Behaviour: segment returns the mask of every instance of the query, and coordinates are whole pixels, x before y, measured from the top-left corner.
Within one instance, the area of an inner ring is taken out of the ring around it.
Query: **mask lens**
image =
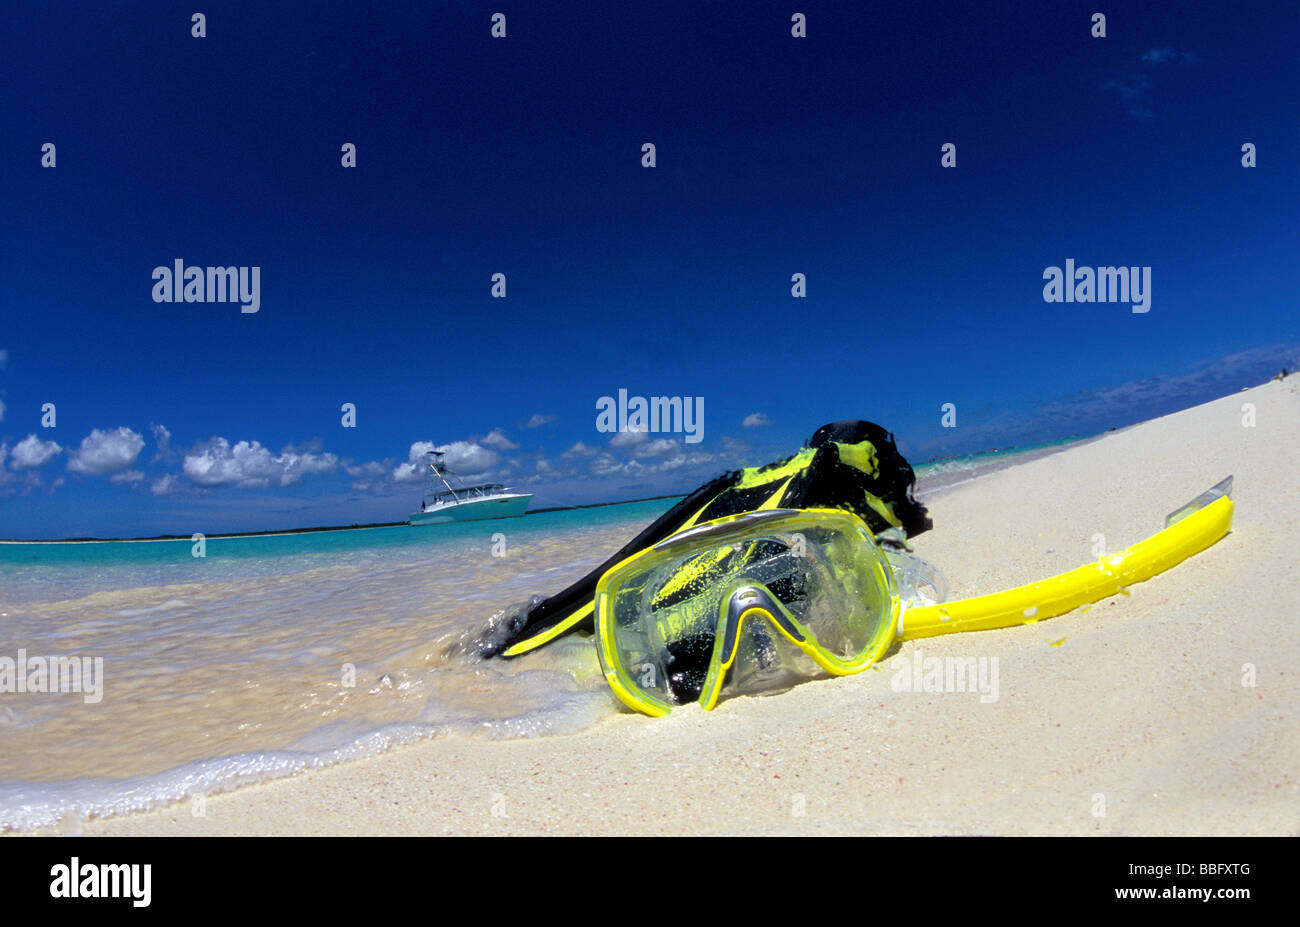
[[[743,587],[760,587],[773,597],[772,607],[783,611],[779,623],[760,617],[768,612],[750,611],[736,630],[735,661],[726,680],[744,691],[772,688],[822,673],[826,668],[798,642],[823,651],[832,665],[858,660],[892,630],[892,576],[862,523],[847,512],[764,512],[762,518],[726,520],[671,540],[607,573],[597,590],[600,631],[612,638],[600,651],[621,665],[623,681],[664,706],[698,700],[710,670],[724,648],[718,642],[729,598]]]

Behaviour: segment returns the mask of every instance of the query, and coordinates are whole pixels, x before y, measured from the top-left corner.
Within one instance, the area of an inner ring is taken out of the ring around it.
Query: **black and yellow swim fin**
[[[743,512],[779,508],[843,508],[861,517],[874,533],[899,527],[909,538],[933,526],[923,506],[911,497],[915,474],[886,429],[867,421],[849,420],[828,424],[817,430],[805,447],[790,457],[762,466],[728,472],[694,491],[583,578],[554,596],[535,599],[477,641],[480,655],[512,657],[529,652],[569,632],[593,627],[594,592],[599,579],[611,566],[693,524]]]

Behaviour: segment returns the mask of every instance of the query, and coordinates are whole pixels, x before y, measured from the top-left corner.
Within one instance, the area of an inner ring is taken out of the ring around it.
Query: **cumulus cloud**
[[[109,478],[112,483],[135,484],[141,482],[145,477],[141,471],[137,470],[129,470],[116,473]]]
[[[759,412],[755,412],[746,416],[742,422],[742,428],[755,428],[770,425],[771,421],[765,413]]]
[[[395,467],[391,474],[393,479],[397,482],[411,482],[423,479],[427,469],[424,457],[429,452],[436,449],[432,441],[419,441],[414,443],[409,447],[408,461]]]
[[[436,446],[430,441],[417,441],[410,446],[407,462],[399,465],[392,470],[392,478],[397,482],[410,482],[422,480],[426,473],[425,454],[432,450],[443,453],[443,465],[450,472],[465,476],[477,476],[496,466],[501,458],[497,453],[474,442],[458,441],[446,445]]]
[[[662,457],[679,452],[681,446],[676,440],[661,438],[639,446],[635,450],[636,457]]]
[[[601,452],[591,461],[590,470],[595,476],[607,476],[622,472],[625,464],[607,452]]]
[[[13,469],[39,468],[63,449],[56,442],[39,439],[34,433],[29,436],[16,444],[12,451],[13,460],[12,465]]]
[[[357,464],[350,461],[344,464],[344,469],[347,474],[355,478],[378,478],[385,475],[391,465],[380,461],[373,461]]]
[[[594,455],[598,450],[580,441],[578,441],[560,456],[564,459],[584,458]]]
[[[151,428],[157,449],[153,462],[172,459],[175,455],[170,443],[171,433],[166,427],[160,424],[151,424]]]
[[[616,448],[633,448],[649,440],[648,429],[628,429],[617,433],[609,440],[609,446]]]
[[[521,427],[527,429],[531,429],[540,427],[555,421],[557,417],[553,415],[549,415],[540,413],[534,413]]]
[[[645,477],[684,469],[703,468],[714,462],[714,455],[703,452],[686,452],[680,444],[663,438],[646,446],[655,448],[655,455],[639,454],[640,459],[624,461],[603,450],[590,460],[588,467],[591,477]],[[662,458],[655,461],[654,457]]]
[[[338,456],[328,453],[300,452],[291,445],[276,455],[256,441],[240,441],[232,446],[225,438],[217,437],[193,449],[183,458],[182,471],[194,483],[204,486],[234,485],[240,488],[262,488],[296,484],[303,476],[335,472],[339,465]]]
[[[318,437],[315,437],[310,440],[296,444],[292,443],[286,444],[280,453],[284,454],[298,454],[300,455],[319,452],[323,446],[322,440]]]
[[[180,485],[180,481],[179,477],[173,474],[167,474],[154,481],[150,489],[153,494],[162,496],[171,494],[177,490]]]
[[[144,446],[144,440],[141,435],[126,427],[119,427],[110,431],[95,429],[81,443],[77,451],[72,453],[67,466],[67,470],[88,475],[108,475],[127,468],[134,464]]]
[[[473,442],[459,441],[435,448],[445,454],[444,465],[453,472],[466,475],[479,474],[496,466],[500,459],[498,454]]]
[[[347,474],[353,478],[352,489],[358,492],[364,492],[377,488],[382,485],[394,462],[389,459],[384,461],[371,461],[359,463],[350,460],[344,461],[343,468]]]
[[[492,430],[489,434],[480,440],[481,444],[503,451],[518,449],[519,445],[509,440],[500,428]]]
[[[704,453],[677,453],[660,461],[655,469],[660,472],[666,472],[688,467],[695,467],[710,463],[714,458],[712,454]]]

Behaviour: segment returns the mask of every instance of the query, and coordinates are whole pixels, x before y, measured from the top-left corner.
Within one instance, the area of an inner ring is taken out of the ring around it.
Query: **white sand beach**
[[[953,597],[996,591],[1092,561],[1096,534],[1114,551],[1161,529],[1165,515],[1232,473],[1236,515],[1232,534],[1193,559],[1090,608],[1024,627],[907,642],[864,675],[809,683],[778,695],[728,699],[708,714],[691,705],[659,720],[625,712],[577,735],[521,740],[451,737],[406,746],[377,757],[208,797],[200,818],[189,803],[84,824],[86,835],[493,834],[832,834],[1295,835],[1300,833],[1300,580],[1296,569],[1300,495],[1300,379],[1291,376],[978,478],[926,499],[936,528],[915,539],[915,550],[945,571]],[[898,692],[891,681],[919,652],[927,657],[997,658],[997,700],[971,692]],[[1254,404],[1255,425],[1242,425],[1245,403]]]

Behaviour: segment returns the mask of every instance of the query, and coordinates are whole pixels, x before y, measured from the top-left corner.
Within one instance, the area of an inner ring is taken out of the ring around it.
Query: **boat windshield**
[[[504,485],[497,482],[464,487],[449,491],[446,490],[426,496],[426,502],[435,505],[494,495],[504,490]]]

